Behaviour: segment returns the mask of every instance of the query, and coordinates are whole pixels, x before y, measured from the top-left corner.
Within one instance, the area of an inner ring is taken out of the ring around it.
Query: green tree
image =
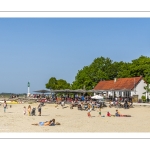
[[[57,79],[55,77],[51,77],[46,85],[45,85],[47,89],[51,89],[56,90],[57,88]]]
[[[130,67],[131,67],[131,63],[121,62],[123,61],[119,62],[120,63],[117,62],[116,61],[118,69],[117,72],[118,70],[117,74],[117,78],[120,78],[131,77],[131,73],[130,75],[131,70]]]
[[[145,56],[141,56],[137,59],[132,60],[132,63],[130,67],[130,74],[132,77],[136,76],[140,76],[140,75],[144,78],[147,83],[150,83],[150,58]]]
[[[64,80],[63,79],[59,79],[58,81],[57,79],[57,88],[58,90],[63,89],[70,89],[70,83],[68,83]]]
[[[84,66],[83,69],[79,70],[75,78],[75,80],[72,85],[72,88],[75,89],[83,89],[84,86],[87,90],[89,89],[93,89],[94,86],[101,80],[107,80],[114,77],[115,75],[114,76],[115,71],[114,73],[112,66],[113,61],[108,58],[101,57],[99,58],[94,59],[94,61],[88,66]]]
[[[79,70],[75,78],[75,80],[72,84],[72,89],[82,89],[85,87],[83,86],[88,87],[88,84],[90,84],[90,80],[89,73],[90,75],[89,68],[90,67],[86,66],[84,67],[82,68],[84,69]]]
[[[61,79],[57,80],[55,77],[51,77],[46,85],[45,85],[47,89],[59,90],[62,89],[70,89],[70,83],[67,83],[65,80]]]

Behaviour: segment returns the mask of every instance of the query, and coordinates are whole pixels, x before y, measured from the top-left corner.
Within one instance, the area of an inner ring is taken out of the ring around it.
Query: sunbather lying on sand
[[[44,122],[42,122],[31,124],[31,125],[44,126],[49,126],[60,125],[60,123],[56,122],[55,124],[55,119],[52,119],[52,120]]]

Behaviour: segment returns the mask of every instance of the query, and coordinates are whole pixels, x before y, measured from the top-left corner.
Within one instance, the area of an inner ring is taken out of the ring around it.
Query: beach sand
[[[88,118],[87,113],[87,111],[82,111],[77,109],[77,107],[73,107],[75,108],[71,110],[69,106],[63,109],[59,104],[58,108],[59,109],[55,108],[56,104],[46,104],[42,108],[42,116],[38,116],[37,108],[38,104],[39,103],[33,103],[35,104],[30,104],[32,108],[36,106],[36,116],[33,116],[23,115],[23,108],[25,105],[27,109],[29,104],[12,104],[12,108],[10,108],[8,103],[8,109],[6,109],[6,113],[4,113],[3,107],[1,104],[0,109],[0,132],[24,132],[24,133],[28,132],[32,133],[33,132],[83,132],[81,133],[88,132],[94,133],[99,132],[104,132],[102,133],[109,132],[115,133],[124,132],[150,132],[150,106],[134,106],[134,108],[127,109],[119,108],[117,109],[119,110],[121,114],[130,115],[132,116],[130,117],[106,117],[107,112],[108,110],[111,114],[115,114],[115,112],[116,108],[114,108],[104,107],[101,111],[103,116],[104,115],[106,116],[104,117],[99,117],[98,115],[98,111],[96,110],[91,112],[92,118]],[[55,118],[56,122],[62,123],[60,124],[62,125],[50,126],[36,126],[30,124],[35,123],[36,123],[48,121],[54,118]]]

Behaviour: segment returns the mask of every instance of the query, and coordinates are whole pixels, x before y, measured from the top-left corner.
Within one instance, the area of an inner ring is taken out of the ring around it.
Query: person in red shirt
[[[111,117],[111,115],[108,111],[107,113],[107,116],[110,117]]]

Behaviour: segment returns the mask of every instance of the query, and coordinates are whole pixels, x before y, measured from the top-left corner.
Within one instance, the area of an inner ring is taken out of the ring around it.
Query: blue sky
[[[45,89],[45,85],[51,77],[56,77],[56,79],[63,79],[70,83],[73,82],[78,71],[84,67],[91,64],[95,58],[103,56],[103,57],[107,57],[114,61],[121,61],[128,62],[141,56],[142,55],[150,57],[150,18],[0,18],[0,77],[0,93],[4,92],[17,93],[27,93],[27,83],[29,80],[31,84],[30,93],[36,90]]]

